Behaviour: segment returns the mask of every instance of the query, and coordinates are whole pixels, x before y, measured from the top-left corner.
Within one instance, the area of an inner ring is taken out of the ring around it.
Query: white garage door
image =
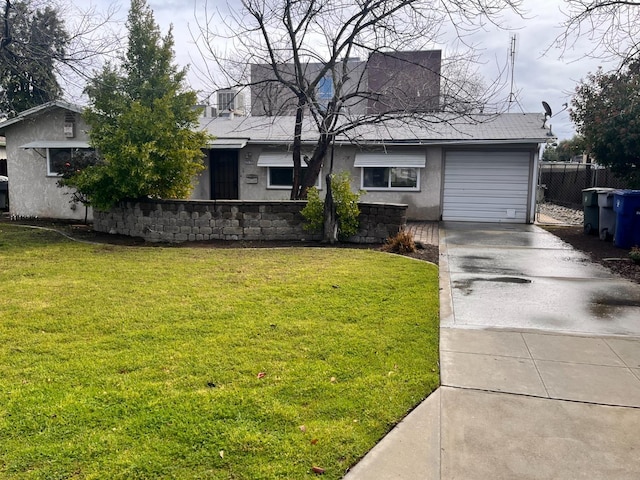
[[[527,223],[527,219],[530,166],[530,156],[528,152],[448,152],[446,156],[444,178],[443,221],[461,221]]]

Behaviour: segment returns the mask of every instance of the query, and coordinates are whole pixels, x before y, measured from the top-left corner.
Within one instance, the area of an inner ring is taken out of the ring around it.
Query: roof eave
[[[521,145],[526,144],[528,145],[546,143],[549,139],[548,137],[542,138],[533,138],[505,139],[469,139],[469,140],[455,139],[406,140],[390,139],[364,139],[356,141],[342,140],[337,139],[335,144],[344,145],[387,145],[410,146],[439,146],[462,145]],[[246,143],[254,145],[290,145],[293,140],[286,140],[252,139],[250,137]],[[304,145],[315,144],[317,140],[301,140]]]
[[[36,115],[43,113],[46,111],[56,108],[60,108],[72,111],[76,113],[83,113],[83,108],[81,106],[60,100],[55,100],[24,111],[19,114],[15,117],[6,120],[0,124],[0,134],[4,134],[5,129],[30,117]]]

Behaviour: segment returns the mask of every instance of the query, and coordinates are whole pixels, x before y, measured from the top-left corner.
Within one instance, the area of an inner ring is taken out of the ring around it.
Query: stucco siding
[[[399,203],[408,205],[407,214],[407,219],[411,221],[417,220],[422,221],[438,221],[440,214],[440,196],[442,168],[442,147],[389,147],[387,153],[395,153],[423,151],[427,154],[425,168],[420,169],[420,187],[418,191],[366,191],[361,200],[367,202]],[[350,172],[356,187],[361,189],[362,183],[362,169],[353,166],[356,149],[350,158]]]
[[[291,190],[284,188],[272,188],[268,187],[268,168],[257,165],[260,154],[264,153],[285,152],[287,150],[277,150],[260,146],[248,146],[240,153],[240,194],[242,199],[251,200],[286,200],[290,199]],[[321,183],[320,187],[324,192],[324,179],[327,169],[327,165],[325,165],[321,174]]]
[[[189,199],[194,200],[210,200],[210,183],[208,179],[210,178],[209,163],[208,155],[204,154],[203,164],[205,168],[197,175],[192,180],[193,189],[190,195]]]
[[[360,199],[364,202],[379,202],[408,204],[407,217],[411,220],[439,220],[440,208],[442,165],[442,147],[394,147],[387,150],[392,153],[424,151],[426,155],[425,168],[420,168],[420,191],[367,191]],[[257,165],[261,154],[279,152],[286,153],[284,147],[279,150],[260,145],[249,145],[238,151],[238,166],[239,198],[243,200],[288,200],[290,196],[290,189],[270,188],[268,185],[268,168]],[[362,169],[354,166],[355,157],[359,149],[350,145],[341,145],[335,147],[333,172],[349,172],[352,179],[352,188],[355,192],[362,187]],[[199,177],[200,184],[195,186],[191,199],[206,200],[210,199],[210,173],[208,161],[205,161],[206,168]],[[321,197],[326,190],[325,177],[329,170],[329,153],[320,177]]]
[[[44,148],[25,149],[20,147],[33,141],[89,141],[86,135],[87,127],[80,115],[76,113],[75,137],[71,139],[65,138],[63,128],[65,117],[65,110],[57,108],[7,127],[7,171],[9,179],[10,214],[16,216],[83,220],[85,216],[85,208],[79,203],[74,210],[70,200],[69,189],[57,187],[58,176],[47,176],[47,154]],[[92,219],[91,209],[87,218]]]

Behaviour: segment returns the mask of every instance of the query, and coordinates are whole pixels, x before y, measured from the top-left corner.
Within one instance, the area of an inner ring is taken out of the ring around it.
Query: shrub
[[[303,208],[301,212],[306,221],[306,222],[303,226],[304,230],[314,233],[322,232],[324,221],[323,215],[324,207],[323,209],[324,203],[319,196],[319,191],[317,187],[312,187],[308,190],[307,197],[307,205]]]
[[[338,174],[332,174],[331,179],[333,198],[336,208],[336,214],[338,226],[338,238],[343,240],[357,233],[359,224],[357,219],[360,213],[358,202],[364,191],[352,192],[351,188],[350,176],[348,172],[343,172]],[[322,232],[324,227],[324,201],[320,199],[319,192],[315,186],[309,189],[307,196],[307,204],[301,212],[306,220],[306,222],[303,228],[307,231],[317,233]]]
[[[87,222],[88,208],[91,203],[91,191],[83,186],[83,184],[78,180],[83,172],[89,168],[102,164],[102,161],[94,149],[87,150],[81,149],[75,149],[72,153],[71,158],[61,166],[59,171],[60,177],[57,183],[58,187],[68,187],[71,191],[70,193],[71,197],[70,202],[75,210],[76,204],[81,203],[85,208],[85,223]]]
[[[639,246],[635,246],[629,251],[629,256],[634,263],[636,264],[640,264],[640,248]]]
[[[405,230],[401,230],[399,233],[394,236],[387,239],[385,243],[382,247],[382,250],[386,252],[403,254],[415,252],[416,250],[416,246],[413,237],[411,233]]]

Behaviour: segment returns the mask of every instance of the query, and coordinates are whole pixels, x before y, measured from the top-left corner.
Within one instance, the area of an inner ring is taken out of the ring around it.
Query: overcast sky
[[[482,48],[482,73],[486,79],[494,78],[508,61],[510,38],[513,33],[517,33],[517,42],[514,78],[518,102],[511,105],[511,112],[543,112],[541,101],[547,101],[555,114],[550,123],[559,139],[570,138],[574,133],[567,111],[561,112],[563,104],[569,103],[577,82],[599,66],[603,62],[582,57],[588,45],[580,45],[584,50],[575,50],[562,53],[556,49],[545,51],[561,31],[560,27],[563,17],[560,11],[562,0],[524,0],[524,8],[527,13],[524,19],[513,15],[506,18],[504,23],[513,29],[509,31],[493,28],[473,34],[472,42]],[[197,32],[196,13],[201,15],[202,0],[148,0],[156,19],[164,34],[172,23],[176,42],[176,60],[181,65],[192,64],[189,79],[192,88],[203,91],[207,88],[197,73],[197,65],[202,63],[198,51],[194,45],[190,31]],[[100,9],[109,4],[120,5],[118,16],[122,20],[126,18],[129,5],[129,0],[98,0],[96,4]],[[210,6],[227,2],[209,0]],[[507,82],[504,98],[508,96],[510,88]],[[447,45],[443,43],[440,47],[446,55]],[[605,69],[614,67],[604,64]]]

